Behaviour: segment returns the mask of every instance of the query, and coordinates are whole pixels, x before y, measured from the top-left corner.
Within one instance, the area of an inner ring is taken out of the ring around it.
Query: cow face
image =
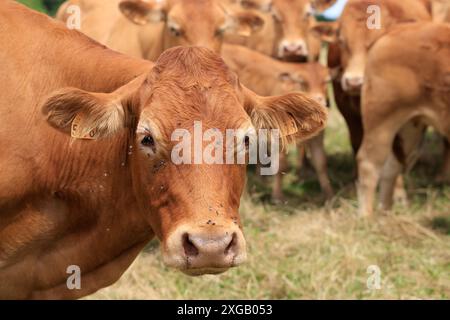
[[[256,15],[249,12],[231,13],[227,8],[226,4],[213,0],[124,0],[120,2],[119,7],[123,14],[131,21],[139,25],[144,25],[150,23],[155,23],[164,22],[165,25],[163,37],[163,42],[164,49],[170,48],[176,46],[202,46],[210,49],[217,53],[220,52],[224,34],[229,32],[247,36],[260,29],[264,23],[263,19]]]
[[[307,34],[309,25],[311,21],[313,12],[310,1],[308,0],[239,0],[241,6],[247,9],[257,9],[263,11],[270,12],[275,20],[275,26],[277,35],[276,52],[276,56],[281,59],[298,61],[299,60],[305,60],[308,56]]]
[[[71,88],[54,93],[44,104],[43,111],[51,125],[66,132],[72,127],[73,121],[81,115],[83,120],[77,122],[78,133],[82,136],[91,132],[96,140],[107,136],[119,138],[132,122],[131,148],[127,145],[125,152],[133,151],[130,156],[129,167],[133,187],[123,192],[133,192],[149,224],[162,243],[162,250],[165,263],[192,275],[222,272],[231,267],[241,264],[246,258],[246,247],[238,211],[245,182],[245,163],[220,164],[195,161],[196,147],[183,149],[183,156],[192,162],[179,163],[172,157],[180,140],[178,133],[195,136],[195,123],[201,122],[200,135],[205,134],[208,129],[226,136],[226,129],[241,129],[245,132],[261,128],[278,128],[284,138],[303,139],[313,136],[324,127],[327,115],[326,109],[299,93],[265,98],[258,96],[241,85],[219,57],[207,49],[195,47],[176,47],[163,53],[150,73],[139,78],[110,94],[91,93]],[[135,122],[126,120],[135,118]],[[245,142],[241,147],[246,148]]]
[[[271,11],[274,18],[278,34],[277,57],[281,59],[306,59],[308,56],[307,33],[312,13],[309,0],[272,0]]]

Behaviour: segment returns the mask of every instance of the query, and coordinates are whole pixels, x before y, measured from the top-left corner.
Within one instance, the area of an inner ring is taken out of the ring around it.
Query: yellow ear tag
[[[97,135],[98,131],[97,128],[90,129],[88,132],[83,135],[82,131],[84,131],[80,128],[83,128],[83,120],[84,120],[80,113],[74,119],[72,122],[71,131],[71,136],[74,138],[78,139],[93,140],[97,139]]]

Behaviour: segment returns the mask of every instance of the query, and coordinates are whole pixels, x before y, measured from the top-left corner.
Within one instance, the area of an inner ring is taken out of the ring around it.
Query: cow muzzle
[[[364,83],[364,78],[363,74],[362,74],[343,73],[345,74],[342,77],[342,86],[343,90],[349,93],[352,93],[359,94],[361,90]]]
[[[308,48],[306,42],[303,40],[282,40],[279,46],[278,53],[279,58],[307,58],[308,56]]]
[[[204,226],[197,226],[193,227],[188,225],[179,226],[168,238],[163,248],[163,258],[166,265],[176,268],[189,275],[218,274],[243,263],[246,259],[246,246],[244,236],[238,226],[233,223],[227,226],[219,223],[211,224]]]

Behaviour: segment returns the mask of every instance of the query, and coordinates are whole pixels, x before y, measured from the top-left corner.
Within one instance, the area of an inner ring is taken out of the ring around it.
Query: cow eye
[[[154,138],[150,135],[146,135],[146,137],[145,135],[141,142],[142,145],[147,147],[154,148],[155,144]]]
[[[223,36],[226,30],[226,28],[224,27],[220,27],[222,28],[217,29],[215,33],[216,36]]]
[[[174,36],[177,37],[181,36],[182,32],[180,28],[174,26],[170,26],[169,29],[170,33]]]

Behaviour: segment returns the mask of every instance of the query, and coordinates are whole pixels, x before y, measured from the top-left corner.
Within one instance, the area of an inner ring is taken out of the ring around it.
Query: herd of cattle
[[[277,129],[300,149],[308,148],[321,186],[327,197],[334,196],[328,176],[323,132],[327,119],[328,84],[332,82],[338,107],[346,121],[358,167],[357,187],[361,215],[372,215],[375,191],[379,183],[382,208],[389,209],[395,194],[404,194],[401,175],[404,169],[413,165],[427,126],[432,126],[443,137],[445,148],[441,178],[450,178],[450,0],[349,0],[337,22],[317,22],[314,16],[336,3],[332,0],[69,0],[60,7],[56,20],[31,10],[11,0],[0,0],[0,60],[2,89],[0,93],[0,167],[0,298],[79,298],[114,283],[153,237],[160,239],[164,263],[191,275],[219,273],[246,261],[246,246],[239,214],[240,199],[245,185],[246,165],[175,165],[167,157],[174,145],[170,135],[177,128],[191,128],[194,121],[201,120],[205,127],[219,130],[256,128]],[[81,271],[81,288],[69,289],[67,285],[68,267],[76,265]],[[273,198],[282,198],[280,174],[274,179]],[[318,62],[325,43],[329,48],[327,65]],[[77,12],[81,12],[79,31],[66,27],[74,22]]]

